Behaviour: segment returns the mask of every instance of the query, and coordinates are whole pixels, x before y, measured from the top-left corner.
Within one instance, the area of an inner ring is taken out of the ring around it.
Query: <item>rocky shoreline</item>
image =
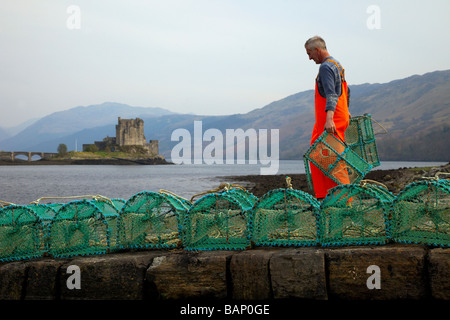
[[[134,159],[130,158],[113,158],[91,159],[42,159],[30,162],[23,160],[8,161],[6,160],[0,160],[0,166],[32,165],[162,165],[173,164],[160,157],[154,158],[138,158]]]
[[[437,167],[411,168],[405,168],[386,170],[374,170],[368,173],[363,179],[372,180],[382,184],[392,193],[396,195],[405,187],[409,184],[415,182],[428,178],[435,177],[438,172],[450,173],[450,162],[445,165]],[[248,175],[246,176],[231,176],[226,178],[226,182],[239,185],[245,188],[259,198],[271,190],[279,188],[287,188],[286,175]],[[308,186],[306,174],[293,174],[288,175],[291,179],[292,188],[304,191],[310,194],[314,195],[312,190]],[[445,178],[443,176],[439,178]]]

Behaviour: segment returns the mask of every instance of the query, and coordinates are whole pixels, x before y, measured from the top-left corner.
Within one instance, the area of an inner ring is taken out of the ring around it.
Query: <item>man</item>
[[[316,64],[320,64],[318,76],[316,77],[315,92],[315,123],[312,134],[311,141],[311,146],[324,131],[337,136],[340,140],[345,141],[345,131],[348,127],[350,114],[348,108],[350,91],[345,80],[344,70],[338,61],[332,57],[328,53],[325,41],[320,36],[314,36],[306,41],[305,48],[310,60],[313,60]],[[320,200],[326,196],[329,190],[338,184],[326,176],[315,165],[311,164],[310,170],[316,198]],[[349,183],[348,175],[345,175],[338,179],[344,184]],[[344,167],[343,171],[346,171]]]

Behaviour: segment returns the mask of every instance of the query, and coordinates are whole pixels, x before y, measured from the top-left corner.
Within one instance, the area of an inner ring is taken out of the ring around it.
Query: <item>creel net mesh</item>
[[[123,204],[120,202],[115,202],[111,200],[103,199],[94,199],[89,201],[98,208],[102,214],[107,224],[108,229],[109,241],[109,251],[115,251],[119,249],[118,236],[118,227],[119,213]],[[118,209],[117,204],[120,204]]]
[[[375,135],[372,124],[372,119],[370,114],[365,114],[367,115],[351,117],[349,125],[345,133],[345,141],[348,146],[357,154],[369,164],[375,167],[380,165],[380,162],[377,149]]]
[[[51,222],[54,218],[57,212],[54,207],[46,204],[31,204],[26,207],[30,209],[36,213],[40,220],[41,225],[40,230],[42,242],[41,245],[42,251],[44,254],[48,251],[49,231],[49,227]]]
[[[109,232],[107,223],[102,213],[92,202],[85,200],[76,200],[63,205],[59,210],[49,225],[48,246],[48,252],[55,257],[68,257],[78,255],[100,254],[108,252],[109,248]]]
[[[28,259],[42,256],[43,252],[43,235],[39,218],[35,212],[25,206],[17,205],[10,205],[0,209],[0,261],[10,261],[15,260]]]
[[[310,171],[310,163],[314,164],[319,169],[328,177],[340,185],[347,184],[355,184],[362,180],[367,173],[371,170],[372,166],[369,164],[337,137],[331,134],[324,132],[313,144],[304,155],[304,164],[307,177],[310,188],[313,189],[313,183]]]
[[[300,190],[285,188],[280,188],[268,192],[256,203],[251,213],[252,242],[257,246],[303,246],[318,245],[317,227],[319,207],[319,202],[310,195]]]
[[[450,246],[450,189],[449,180],[442,179],[437,181],[422,181],[411,183],[400,192],[393,202],[392,211],[392,239],[398,242],[424,244],[447,247]]]
[[[388,242],[389,238],[389,225],[388,212],[386,211],[387,205],[378,192],[372,187],[353,185],[342,185],[332,188],[321,204],[320,208],[319,229],[319,240],[322,246],[328,246],[357,245],[370,244],[383,244]]]
[[[63,203],[40,204],[36,201],[24,206],[1,202],[0,215],[0,261],[8,261],[38,258],[43,256],[64,257],[112,252],[125,248],[183,248],[189,250],[242,250],[257,246],[331,246],[384,244],[390,241],[404,243],[422,244],[431,246],[450,247],[450,179],[438,179],[439,174],[450,174],[439,172],[435,178],[422,177],[427,180],[411,183],[395,197],[383,184],[370,180],[362,180],[357,184],[343,184],[329,190],[327,197],[321,203],[306,192],[293,189],[288,176],[288,188],[272,189],[259,199],[243,188],[237,188],[224,184],[219,188],[202,193],[207,194],[194,203],[163,190],[158,193],[145,191],[136,194],[126,201],[122,199],[111,200],[101,196],[91,196],[92,200],[80,200]]]
[[[173,248],[181,246],[181,232],[180,228],[181,222],[186,214],[188,205],[172,195],[148,191],[143,191],[131,197],[124,205],[120,213],[119,222],[119,245],[123,248],[144,248],[148,247],[155,248]]]
[[[204,196],[195,202],[189,210],[184,221],[183,228],[184,244],[186,249],[191,250],[206,250],[227,249],[231,250],[244,249],[250,245],[250,233],[248,227],[248,213],[258,198],[244,190],[238,189],[232,189],[217,193],[212,193]]]

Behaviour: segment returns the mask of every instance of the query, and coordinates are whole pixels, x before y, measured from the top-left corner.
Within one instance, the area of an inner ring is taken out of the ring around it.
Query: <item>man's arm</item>
[[[329,133],[336,133],[336,129],[335,124],[333,119],[334,115],[334,111],[332,110],[328,110],[327,113],[326,117],[325,128],[323,129]]]
[[[335,133],[336,129],[335,124],[333,120],[334,112],[340,95],[336,91],[336,84],[335,75],[333,71],[330,67],[326,65],[322,65],[320,69],[319,75],[323,88],[326,99],[326,103],[325,112],[327,113],[325,125],[324,129],[329,133]]]

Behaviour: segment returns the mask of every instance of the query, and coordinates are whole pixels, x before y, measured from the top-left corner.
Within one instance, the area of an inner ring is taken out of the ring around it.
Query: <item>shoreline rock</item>
[[[0,166],[32,165],[169,165],[173,163],[167,161],[163,158],[138,158],[134,159],[128,158],[114,158],[92,159],[62,159],[58,160],[52,159],[42,159],[34,161],[28,162],[30,161],[20,160],[11,161],[1,160],[0,162]]]
[[[399,193],[408,184],[429,178],[435,177],[438,172],[450,173],[450,162],[445,165],[437,167],[411,168],[407,168],[380,170],[372,170],[365,176],[364,180],[373,180],[386,186],[389,191],[395,195]],[[264,175],[229,176],[224,178],[227,182],[240,185],[259,198],[271,190],[279,188],[287,188],[286,179],[288,175],[291,179],[292,188],[306,192],[312,195],[315,195],[308,185],[306,174],[289,174],[287,175],[271,175],[273,176]]]

